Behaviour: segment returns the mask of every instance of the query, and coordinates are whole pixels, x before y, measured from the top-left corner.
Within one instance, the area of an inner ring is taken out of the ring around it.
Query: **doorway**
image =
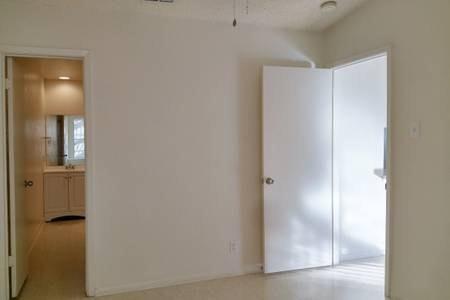
[[[386,210],[387,138],[387,55],[382,55],[333,69],[334,86],[333,91],[334,96],[333,173],[334,231],[334,264],[371,258],[382,258],[386,251]]]
[[[388,85],[388,54],[383,53],[330,69],[314,69],[268,66],[263,69],[263,173],[264,221],[264,273],[271,273],[331,266],[339,266],[339,277],[343,280],[359,278],[354,284],[361,283],[364,274],[378,286],[377,293],[388,292],[389,287],[384,283],[390,269],[384,265],[389,252],[388,201],[389,158]]]
[[[387,215],[388,137],[388,58],[386,53],[359,60],[333,69],[333,211],[333,265],[352,265],[357,267],[352,270],[366,279],[366,283],[382,285],[387,293],[386,251],[387,235]]]
[[[9,278],[9,297],[27,300],[31,295],[62,296],[61,292],[77,290],[77,295],[84,295],[85,275],[85,228],[84,224],[85,208],[85,163],[86,152],[84,106],[83,61],[79,59],[31,57],[21,57],[12,55],[5,57],[5,71],[7,84],[5,94],[5,130],[7,134],[6,149],[8,153],[6,161],[7,179],[8,234]]]

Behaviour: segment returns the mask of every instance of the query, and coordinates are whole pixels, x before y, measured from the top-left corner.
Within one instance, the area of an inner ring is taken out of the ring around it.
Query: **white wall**
[[[450,298],[450,261],[449,257],[450,241],[450,161],[449,157],[450,147],[449,131],[450,127],[450,1],[444,0],[425,1],[421,0],[377,0],[370,1],[351,16],[339,23],[326,33],[328,61],[333,62],[388,45],[392,45],[392,229],[392,293],[394,299],[411,300],[420,299],[441,300]],[[416,139],[409,137],[409,125],[414,122],[421,122],[421,136]]]
[[[333,146],[334,156],[333,180],[334,206],[336,210],[335,221],[337,254],[341,262],[385,255],[386,196],[385,181],[374,173],[375,169],[383,170],[384,166],[384,134],[387,123],[387,57],[383,56],[334,70],[334,142]]]
[[[162,19],[143,13],[136,1],[33,1],[0,1],[0,44],[6,44],[63,48],[88,49],[92,56],[93,123],[89,124],[95,141],[94,164],[95,238],[95,288],[101,293],[169,284],[178,281],[258,270],[258,264],[262,263],[261,218],[261,73],[263,64],[300,65],[308,58],[318,62],[321,57],[321,37],[314,34],[243,27],[234,28],[228,24]],[[228,249],[230,239],[238,241],[240,253],[230,256]]]
[[[50,80],[46,79],[44,84],[45,90],[45,111],[46,115],[84,115],[84,105],[83,84],[81,81],[71,80]]]

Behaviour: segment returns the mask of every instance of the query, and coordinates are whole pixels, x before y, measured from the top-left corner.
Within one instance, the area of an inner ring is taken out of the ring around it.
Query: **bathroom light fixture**
[[[321,3],[320,8],[323,12],[327,12],[334,11],[336,8],[337,10],[337,1],[325,1]]]
[[[67,76],[59,76],[58,79],[61,80],[70,80],[71,78]]]

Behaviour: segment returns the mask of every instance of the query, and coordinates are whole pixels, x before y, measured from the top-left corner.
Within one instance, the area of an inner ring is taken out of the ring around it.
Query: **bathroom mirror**
[[[46,158],[47,166],[62,166],[68,164],[77,165],[84,164],[85,156],[84,123],[84,117],[75,115],[48,115],[46,118]]]

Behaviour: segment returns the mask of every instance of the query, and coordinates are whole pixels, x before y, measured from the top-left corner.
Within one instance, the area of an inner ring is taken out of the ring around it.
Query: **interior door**
[[[39,74],[39,65],[32,61],[24,58],[15,58],[7,57],[7,66],[8,80],[10,84],[7,95],[8,117],[8,156],[10,227],[10,255],[12,260],[11,273],[11,296],[16,297],[19,293],[28,274],[28,259],[33,242],[42,223],[43,213],[42,196],[43,198],[42,181],[43,146],[43,136],[44,127],[42,94],[43,90],[43,81]]]
[[[24,98],[24,91],[23,87],[24,83],[20,66],[16,64],[13,58],[7,58],[8,76],[10,84],[8,92],[8,129],[9,157],[8,161],[9,165],[9,174],[10,190],[9,194],[10,212],[10,242],[12,263],[11,270],[11,296],[16,298],[28,274],[28,265],[26,227],[25,194],[25,190],[30,183],[25,183],[26,176],[25,171],[25,107],[23,101],[16,101]]]
[[[264,273],[270,273],[332,265],[332,74],[331,70],[265,66],[263,73],[263,150],[264,182],[263,194],[264,198]]]

